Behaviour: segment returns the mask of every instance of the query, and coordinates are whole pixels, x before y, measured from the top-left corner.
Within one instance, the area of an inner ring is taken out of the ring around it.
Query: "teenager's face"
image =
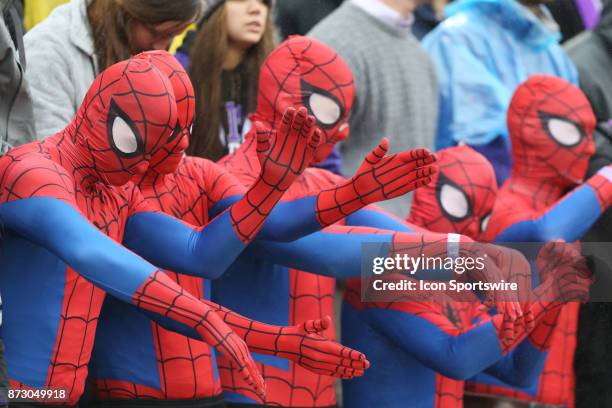
[[[156,24],[148,24],[138,20],[134,20],[130,27],[130,38],[132,51],[136,53],[154,50],[168,50],[174,37],[183,32],[189,25],[192,21],[168,21]]]
[[[266,29],[266,23],[269,10],[267,4],[262,0],[228,0],[225,4],[227,19],[228,34],[230,43],[242,48],[246,49],[258,43],[261,39]]]

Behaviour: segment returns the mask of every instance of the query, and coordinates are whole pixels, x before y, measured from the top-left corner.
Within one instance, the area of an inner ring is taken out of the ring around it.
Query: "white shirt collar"
[[[411,13],[408,18],[405,19],[401,17],[400,13],[390,7],[379,0],[352,0],[353,4],[354,4],[363,10],[368,14],[388,25],[407,35],[411,32],[412,25],[414,21],[414,17]]]

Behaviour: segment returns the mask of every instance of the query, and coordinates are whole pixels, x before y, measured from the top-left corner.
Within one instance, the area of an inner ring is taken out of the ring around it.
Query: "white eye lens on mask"
[[[553,140],[560,145],[564,147],[571,147],[579,144],[584,135],[584,131],[580,125],[566,118],[551,114],[548,114],[544,112],[539,112],[542,126]]]
[[[112,136],[115,147],[121,152],[127,154],[132,154],[136,152],[138,148],[137,138],[132,130],[125,120],[118,116],[114,118],[112,126]]]
[[[302,104],[308,109],[309,113],[314,116],[317,122],[317,126],[323,129],[330,129],[335,127],[344,116],[344,110],[342,105],[333,94],[323,89],[321,89],[302,80],[301,82],[302,96]]]
[[[472,209],[469,197],[465,191],[458,185],[452,181],[441,172],[436,187],[436,192],[439,205],[446,217],[455,222],[461,221],[472,214]]]
[[[127,114],[121,110],[114,100],[111,100],[108,119],[107,128],[111,145],[119,155],[130,157],[139,154],[144,150],[137,127],[133,123]]]
[[[488,225],[489,220],[490,220],[491,215],[490,213],[484,217],[481,221],[480,231],[483,232],[485,231]]]

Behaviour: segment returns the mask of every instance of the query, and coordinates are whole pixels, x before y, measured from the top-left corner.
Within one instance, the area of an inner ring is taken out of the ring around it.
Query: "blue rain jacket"
[[[500,135],[509,146],[506,124],[506,111],[514,89],[531,75],[538,73],[559,76],[573,83],[578,84],[577,72],[572,62],[558,43],[560,36],[558,32],[550,31],[532,12],[515,0],[459,0],[446,8],[446,20],[424,38],[423,45],[436,64],[440,89],[440,111],[436,144],[438,149],[454,145],[460,142],[478,146],[489,144]]]

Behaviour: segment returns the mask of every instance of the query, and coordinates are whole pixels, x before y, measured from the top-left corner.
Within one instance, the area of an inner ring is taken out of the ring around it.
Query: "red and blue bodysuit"
[[[508,126],[512,144],[513,167],[511,176],[500,190],[488,226],[480,238],[487,241],[510,242],[545,242],[553,240],[576,241],[588,230],[608,207],[612,198],[612,168],[605,167],[583,183],[590,157],[594,152],[592,134],[596,121],[588,100],[578,88],[559,78],[544,76],[533,76],[516,90],[508,110]],[[563,307],[554,336],[552,348],[537,385],[526,389],[510,388],[492,380],[468,386],[472,392],[503,396],[544,403],[573,406],[573,361],[579,303],[571,303]]]
[[[345,201],[340,193],[335,195],[336,206],[329,214],[343,213],[343,223],[353,227],[334,226],[291,243],[265,245],[255,241],[250,248],[271,257],[269,261],[244,256],[212,285],[213,300],[219,302],[252,318],[277,324],[297,324],[301,320],[331,313],[335,280],[324,278],[303,271],[314,272],[336,278],[359,276],[361,269],[362,243],[408,243],[416,251],[421,251],[429,242],[446,242],[447,234],[430,234],[426,237],[417,233],[403,222],[370,207],[349,214],[341,205]],[[317,41],[300,37],[293,37],[282,44],[266,60],[260,73],[259,100],[253,118],[275,127],[282,111],[292,104],[305,106],[314,117],[322,131],[322,146],[317,151],[317,158],[324,158],[334,144],[348,135],[346,120],[351,109],[353,96],[352,75],[343,60],[333,51]],[[262,402],[237,378],[235,365],[222,356],[218,357],[221,380],[230,406],[265,404],[271,406],[304,407],[328,407],[336,404],[333,380],[309,373],[292,363],[255,355],[268,386],[266,397]],[[312,196],[346,181],[325,170],[310,168],[302,176],[287,192],[286,199]],[[220,162],[247,186],[254,182],[253,174],[258,168],[252,133],[240,148]],[[389,171],[375,171],[373,175],[381,185],[390,182],[383,190],[383,197],[388,198],[404,193],[404,182]],[[383,142],[366,159],[358,174],[363,174],[368,168],[383,169],[387,143]],[[272,261],[272,256],[281,253],[291,259],[294,264],[292,269]],[[371,202],[369,196],[377,193],[372,192],[361,196],[361,201]],[[256,298],[249,295],[253,291],[259,294]]]
[[[98,335],[92,372],[98,399],[131,400],[133,406],[146,404],[143,399],[165,400],[166,405],[177,406],[193,404],[193,399],[213,404],[220,393],[212,351],[204,344],[168,331],[161,326],[150,322],[132,309],[110,299],[105,306]],[[207,160],[190,157],[180,160],[187,146],[189,130],[193,116],[193,90],[185,72],[174,59],[163,59],[163,55],[152,57],[155,64],[170,77],[176,94],[179,116],[178,125],[183,131],[179,139],[170,141],[151,161],[152,165],[138,185],[149,205],[191,224],[201,226],[209,224],[209,213],[218,212],[223,203],[231,203],[246,189],[226,170]],[[263,354],[270,354],[281,361],[283,356],[323,377],[336,376],[347,378],[361,374],[367,365],[359,353],[326,344],[316,345],[320,339],[313,335],[298,337],[295,331],[310,319],[302,319],[292,334],[295,346],[302,345],[301,353],[296,348],[292,356],[274,347],[250,342],[252,335],[245,338],[251,350]],[[171,273],[172,278],[197,297],[207,298],[210,282],[186,274],[202,276],[196,272],[183,270],[181,274]],[[293,124],[286,121],[291,116],[278,117],[280,124],[273,133],[279,134],[277,140],[284,140],[291,145],[296,144],[292,140],[301,137],[299,130],[292,131],[297,121],[315,122],[310,118],[306,119],[306,108],[289,114],[296,116]],[[240,328],[251,327],[250,331],[266,332],[270,338],[280,329],[250,321],[232,313],[228,323],[240,335]],[[425,182],[416,175],[423,174],[426,179],[428,174],[410,170],[410,164],[402,161],[403,169],[399,172],[414,178],[414,183]],[[323,211],[317,221],[322,225],[335,221],[337,216]],[[325,194],[340,193],[355,180],[342,180],[342,184],[329,190]],[[127,247],[142,252],[142,237],[137,237],[138,242],[124,240]],[[319,208],[331,207],[322,195],[306,201],[316,203]],[[264,227],[262,233],[271,228],[280,228],[275,222],[277,207]],[[364,184],[343,195],[350,203],[350,194],[368,186]],[[261,149],[257,147],[254,159],[259,164]],[[351,208],[343,207],[348,213],[363,204],[358,203]],[[279,204],[281,211],[285,205],[296,205],[299,201]],[[257,299],[265,297],[265,293],[254,292]],[[126,350],[126,354],[116,354],[116,348]],[[285,214],[287,224],[292,224],[291,219]],[[123,333],[120,339],[116,335],[117,331]],[[259,167],[250,174],[258,174]],[[422,151],[424,159],[428,152]],[[343,358],[334,359],[336,354]],[[285,340],[292,336],[281,337]]]
[[[343,305],[342,333],[344,342],[367,350],[372,367],[362,378],[342,384],[346,408],[375,406],[389,408],[406,406],[428,408],[435,407],[446,408],[463,406],[464,380],[485,371],[514,384],[531,384],[543,364],[550,341],[551,324],[555,323],[559,309],[542,304],[533,306],[535,330],[519,327],[516,335],[509,339],[504,327],[507,317],[502,314],[487,315],[476,296],[472,302],[435,301],[380,303],[361,303],[359,282],[350,280]],[[485,158],[465,145],[437,152],[439,171],[433,178],[432,183],[415,192],[408,221],[433,231],[443,232],[457,231],[475,238],[486,225],[494,204],[497,189],[494,171]]]
[[[277,48],[267,59],[260,74],[259,99],[253,119],[261,121],[272,127],[277,127],[281,112],[289,105],[305,106],[323,132],[322,143],[317,152],[317,159],[324,159],[336,143],[348,136],[347,118],[353,102],[354,92],[352,75],[346,63],[333,51],[319,42],[301,37],[293,37]],[[275,262],[243,257],[220,279],[213,283],[213,300],[226,302],[248,316],[268,322],[298,323],[307,319],[333,314],[335,279],[316,275],[280,265]],[[297,407],[327,407],[336,405],[334,382],[332,378],[314,374],[290,362],[256,356],[268,387],[264,404]],[[374,197],[389,198],[406,193],[406,179],[398,176],[397,171],[381,162],[376,165],[379,171],[368,176],[374,185],[385,186],[383,190],[366,192],[358,201],[350,203],[342,196],[347,192],[341,192],[334,197],[329,196],[328,190],[336,184],[346,184],[346,180],[325,170],[310,168],[287,193],[285,199],[313,196],[322,191],[335,203],[321,214],[325,217],[344,218],[357,203],[372,203]],[[309,264],[318,262],[323,265],[307,269],[326,273],[333,276],[337,273],[358,275],[359,267],[338,261],[336,267],[326,254],[330,244],[343,246],[332,234],[328,234],[325,239],[303,251],[299,250],[289,257],[299,264],[302,259],[305,269]],[[236,152],[220,162],[246,186],[254,182],[253,174],[258,169],[253,133]],[[223,357],[219,357],[221,380],[228,399],[231,403],[257,404],[261,401],[236,376],[235,366]],[[361,245],[355,239],[352,249],[344,252],[353,254],[353,260],[358,264],[356,257]],[[374,213],[368,209],[355,212],[356,217],[363,217],[363,213]],[[254,290],[259,294],[256,299],[247,294]],[[334,336],[332,329],[326,335]],[[346,259],[342,254],[337,260]],[[258,247],[258,251],[269,249]]]
[[[271,331],[249,331],[252,326],[239,316],[208,302],[203,302],[181,287],[164,272],[118,244],[123,240],[142,256],[155,263],[175,270],[213,276],[227,267],[259,230],[267,216],[284,191],[309,163],[320,135],[305,114],[289,116],[279,131],[293,131],[300,135],[281,144],[267,132],[258,132],[257,143],[262,172],[254,186],[203,229],[197,230],[169,216],[156,212],[129,181],[145,172],[152,157],[162,157],[185,134],[177,125],[177,112],[174,92],[168,77],[146,58],[134,58],[110,67],[95,80],[72,123],[64,130],[42,142],[32,143],[12,150],[0,159],[0,216],[4,230],[0,255],[4,269],[0,283],[6,291],[4,336],[12,388],[61,388],[68,393],[63,405],[74,405],[82,394],[101,307],[106,293],[165,322],[177,331],[187,331],[237,363],[242,380],[261,396],[265,387],[242,337],[260,352],[270,351],[282,357],[300,358],[298,339],[313,340],[325,350],[335,366],[366,364],[362,356],[315,334],[327,326],[326,321],[309,322],[299,327],[282,328],[266,326]],[[292,210],[300,213],[297,231],[320,228],[312,207],[305,205]]]
[[[276,128],[282,110],[291,105],[305,106],[323,131],[322,144],[317,152],[317,158],[325,158],[336,143],[349,135],[346,120],[351,109],[354,93],[352,74],[344,61],[333,51],[319,42],[299,37],[294,37],[284,43],[267,58],[260,75],[259,100],[254,118]],[[293,324],[308,319],[333,314],[335,279],[288,268],[275,262],[243,258],[220,279],[213,283],[213,300],[225,302],[250,317],[269,322]],[[311,373],[290,362],[256,356],[268,386],[265,404],[296,407],[319,407],[336,406],[334,379]],[[237,151],[220,162],[246,186],[254,182],[253,174],[258,168],[252,133]],[[325,170],[311,168],[287,193],[285,199],[312,196],[346,180]],[[219,357],[221,379],[229,401],[235,403],[257,404],[260,400],[236,378],[235,367],[223,357]],[[404,193],[405,181],[386,170],[387,175],[376,182],[387,185],[384,194],[397,196]],[[323,264],[321,269],[339,269],[326,263],[328,248],[323,243],[309,256],[306,251],[298,251],[305,262],[318,261]],[[349,215],[341,194],[332,199],[338,204],[330,206],[325,216],[336,214]],[[360,269],[344,264],[338,268],[358,274]],[[257,298],[248,295],[252,290],[259,294]],[[340,245],[332,236],[328,242]],[[361,199],[373,202],[365,194]],[[331,329],[326,335],[334,336]]]

